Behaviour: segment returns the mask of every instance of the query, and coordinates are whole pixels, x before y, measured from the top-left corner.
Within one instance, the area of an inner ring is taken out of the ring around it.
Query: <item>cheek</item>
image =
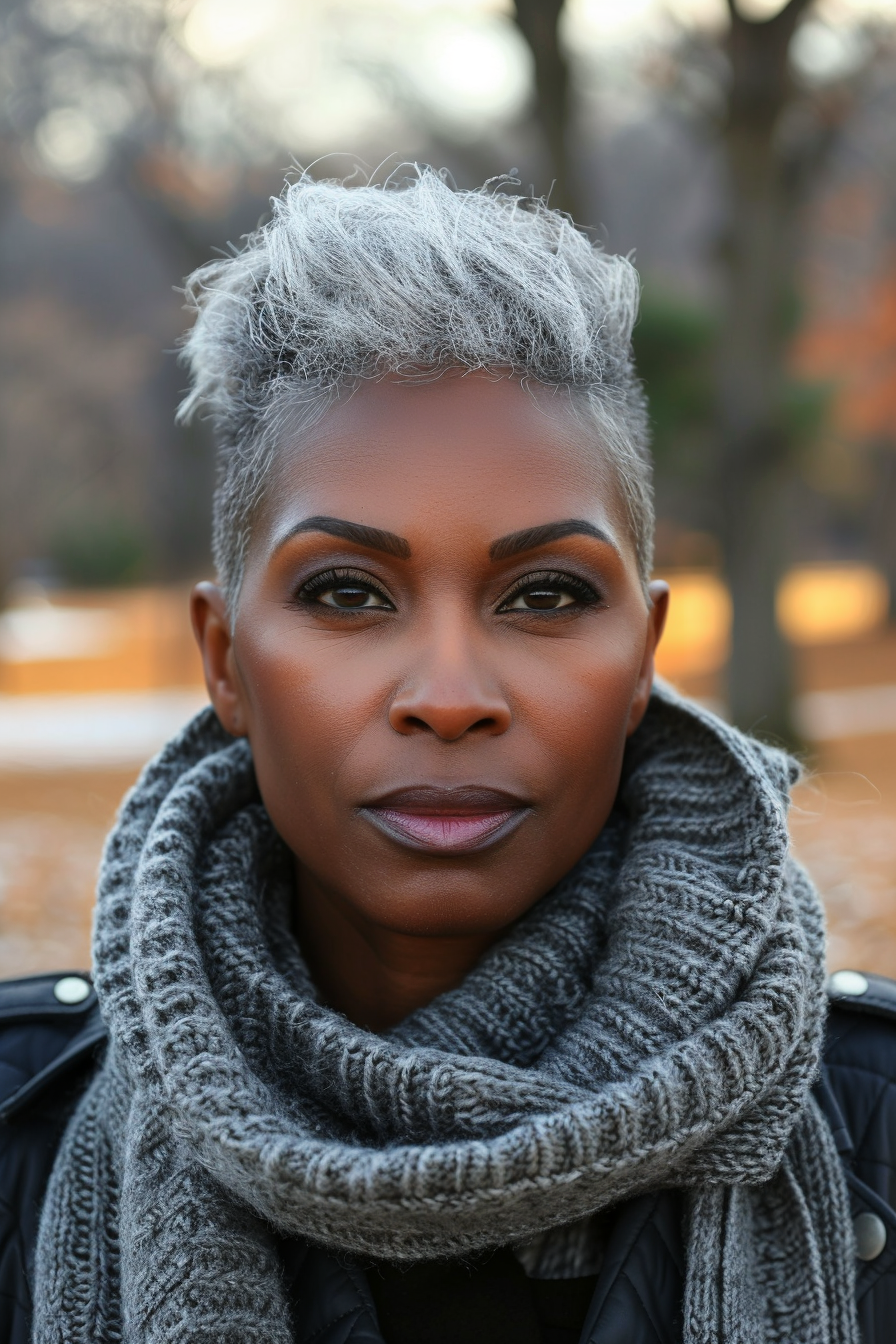
[[[546,651],[546,657],[538,657],[537,645],[532,655],[516,667],[514,678],[519,713],[548,753],[555,754],[565,768],[578,761],[593,777],[596,765],[620,759],[625,744],[630,710],[640,671],[645,636],[628,621],[612,625],[608,620],[598,625],[596,635],[567,640]]]
[[[376,650],[359,653],[350,640],[296,631],[292,622],[280,624],[270,621],[261,628],[249,628],[235,642],[236,659],[248,704],[248,731],[260,786],[272,815],[288,800],[294,806],[298,793],[312,810],[321,810],[347,759],[373,723],[385,715],[386,681]]]

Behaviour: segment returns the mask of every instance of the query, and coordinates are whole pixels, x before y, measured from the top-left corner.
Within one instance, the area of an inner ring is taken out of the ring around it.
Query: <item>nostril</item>
[[[494,716],[484,716],[471,722],[467,714],[460,712],[435,714],[422,717],[418,715],[404,714],[392,720],[392,725],[398,732],[423,732],[432,733],[445,740],[452,741],[476,732],[494,732],[498,726],[498,719]]]
[[[502,733],[509,727],[512,717],[509,706],[499,694],[486,694],[480,688],[432,686],[424,684],[416,687],[405,688],[397,694],[388,710],[388,719],[392,728],[400,734],[416,734],[424,731],[446,741],[453,741],[473,733],[484,736]]]

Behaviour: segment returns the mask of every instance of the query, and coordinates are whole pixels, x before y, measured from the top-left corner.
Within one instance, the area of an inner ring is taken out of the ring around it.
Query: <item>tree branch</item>
[[[772,18],[764,20],[748,19],[740,13],[736,0],[727,0],[731,23],[727,42],[732,68],[732,85],[729,103],[729,126],[741,124],[769,136],[792,90],[788,59],[791,40],[800,18],[814,0],[791,0]]]
[[[779,12],[767,19],[750,19],[740,13],[736,0],[727,0],[727,6],[732,23],[739,23],[756,27],[767,27],[782,23],[790,26],[791,33],[801,15],[815,0],[788,0]]]

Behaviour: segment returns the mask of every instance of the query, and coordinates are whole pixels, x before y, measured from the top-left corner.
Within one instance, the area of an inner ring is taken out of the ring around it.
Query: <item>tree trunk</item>
[[[729,180],[731,217],[723,253],[725,292],[716,368],[722,546],[726,572],[734,603],[733,644],[728,680],[728,701],[733,720],[741,726],[790,739],[791,660],[775,620],[774,593],[786,558],[783,543],[786,524],[782,514],[790,456],[783,397],[788,336],[786,318],[795,253],[794,239],[799,204],[792,174],[776,138],[782,114],[792,93],[787,52],[798,18],[811,0],[791,0],[774,19],[761,22],[744,19],[729,0],[731,86],[724,142]]]
[[[515,20],[533,56],[536,100],[536,115],[545,140],[553,181],[550,197],[550,204],[578,218],[578,200],[574,182],[569,145],[570,97],[568,63],[559,41],[558,25],[565,0],[515,0]]]
[[[876,446],[875,459],[875,487],[870,511],[869,528],[872,558],[886,578],[889,590],[889,620],[896,624],[896,439],[882,438]]]

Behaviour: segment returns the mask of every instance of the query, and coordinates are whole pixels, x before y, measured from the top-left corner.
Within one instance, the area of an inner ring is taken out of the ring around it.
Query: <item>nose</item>
[[[389,708],[389,722],[392,729],[404,735],[430,731],[443,741],[455,742],[471,732],[495,737],[506,732],[512,722],[512,713],[506,697],[471,648],[458,637],[445,637],[430,648],[411,676],[396,693]]]

